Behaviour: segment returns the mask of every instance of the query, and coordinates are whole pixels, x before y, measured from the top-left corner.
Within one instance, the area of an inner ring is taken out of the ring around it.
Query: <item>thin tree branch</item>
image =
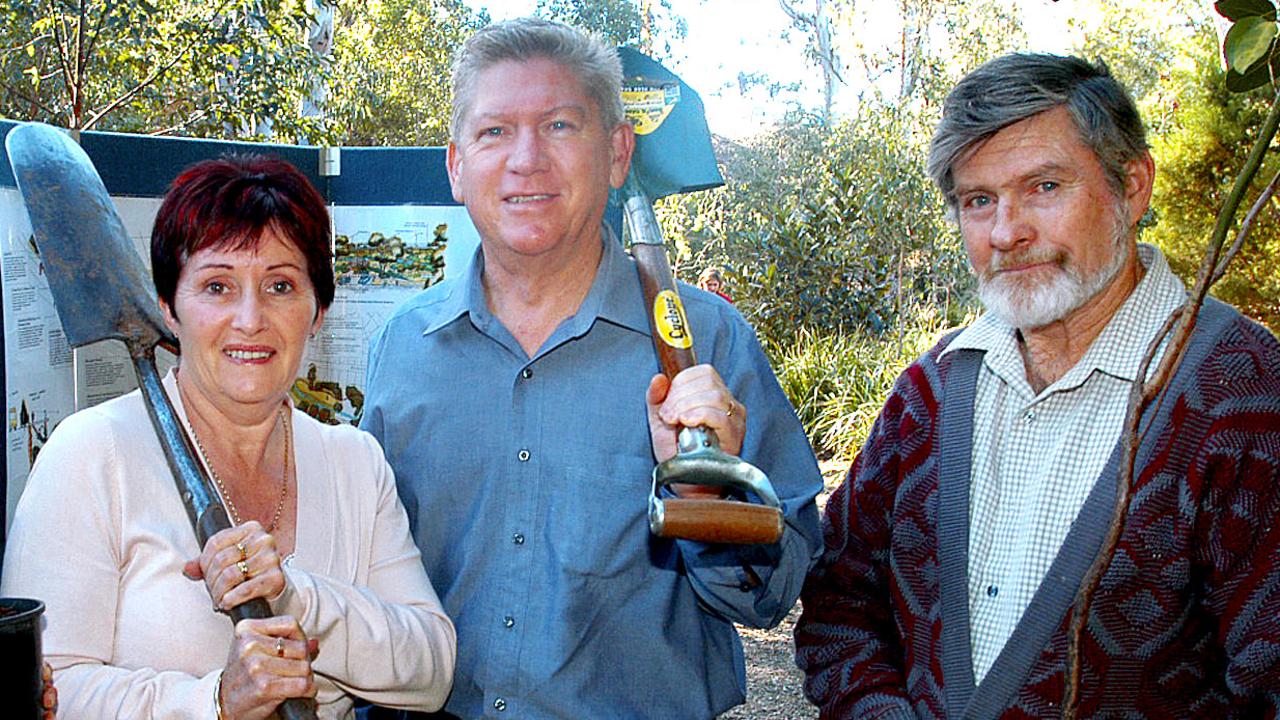
[[[77,81],[77,60],[73,54],[73,32],[66,15],[59,17],[59,24],[62,31],[60,37],[60,54],[69,85],[73,90],[72,103],[72,110],[75,116],[79,117],[79,111],[82,107],[83,87]]]
[[[202,38],[193,37],[187,44],[167,62],[157,68],[149,75],[132,88],[121,95],[96,112],[81,129],[87,130],[91,128],[104,116],[126,102],[158,79],[191,51]],[[226,0],[215,10],[211,17],[217,17],[230,4],[230,0]]]
[[[132,88],[121,95],[93,114],[91,118],[85,123],[81,129],[86,130],[90,129],[104,116],[132,98],[138,93],[153,83],[166,72],[180,61],[195,44],[195,39],[166,63],[158,67],[149,75]]]
[[[206,108],[193,116],[185,118],[180,122],[163,129],[148,132],[148,136],[161,136],[176,132],[187,127],[196,122],[207,117],[211,114],[210,110]]]
[[[89,36],[89,43],[85,51],[85,58],[91,58],[96,49],[97,40],[101,37],[101,32],[111,9],[107,7],[99,14],[92,32]]]
[[[78,0],[78,14],[76,28],[76,66],[76,85],[79,90],[83,89],[87,64],[87,58],[85,52],[85,32],[86,0]],[[78,92],[76,109],[78,117],[83,107],[83,93]]]
[[[1280,171],[1272,178],[1259,197],[1246,215],[1231,247],[1219,262],[1210,281],[1210,285],[1215,284],[1224,276],[1228,267],[1241,248],[1246,237],[1249,233],[1256,218],[1267,205],[1274,195],[1280,182]]]
[[[1280,127],[1280,93],[1277,93],[1257,138],[1218,215],[1214,230],[1208,242],[1196,282],[1183,306],[1172,314],[1146,351],[1130,392],[1123,437],[1123,461],[1117,484],[1117,497],[1112,519],[1101,549],[1091,565],[1078,593],[1069,625],[1066,676],[1064,680],[1063,720],[1076,720],[1080,711],[1082,676],[1081,646],[1093,598],[1116,553],[1132,497],[1137,453],[1140,446],[1139,426],[1145,410],[1155,398],[1164,399],[1162,391],[1184,356],[1200,309],[1211,285],[1218,279],[1251,228],[1253,220],[1267,202],[1262,198],[1255,202],[1240,229],[1235,242],[1220,266],[1219,259],[1225,239],[1246,192],[1260,168],[1266,152]],[[1147,382],[1146,375],[1163,341],[1171,331],[1175,334],[1153,377]],[[1277,179],[1273,178],[1263,194],[1267,199],[1274,191]]]
[[[58,113],[53,108],[41,101],[35,96],[24,91],[19,87],[0,79],[0,88],[15,95],[21,100],[31,104],[51,118],[55,117]]]
[[[62,33],[58,32],[61,27],[64,33],[66,28],[62,28],[63,18],[60,14],[56,21],[52,26],[52,34],[57,51],[57,64],[61,70],[67,90],[70,96],[69,99],[74,105],[74,98],[76,90],[73,81],[73,77],[67,62],[67,51],[62,38]]]
[[[812,16],[800,13],[788,0],[778,0],[781,9],[796,23],[803,23],[807,25],[812,25],[814,21]]]
[[[0,56],[23,52],[29,47],[51,38],[51,34],[45,34],[32,36],[27,40],[20,44],[8,47],[0,47]]]

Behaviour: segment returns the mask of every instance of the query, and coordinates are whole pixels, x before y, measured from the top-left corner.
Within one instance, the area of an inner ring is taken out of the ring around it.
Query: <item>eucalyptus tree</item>
[[[601,34],[617,45],[629,45],[660,60],[671,58],[674,43],[687,38],[687,27],[683,18],[675,11],[671,0],[538,0],[537,15]]]
[[[844,83],[840,59],[833,40],[833,24],[832,15],[840,13],[844,4],[838,0],[812,0],[812,6],[807,2],[802,5],[794,0],[778,0],[779,5],[791,21],[793,26],[806,35],[805,55],[820,68],[822,79],[823,110],[820,117],[823,123],[829,125],[832,120],[833,102],[838,86]],[[848,2],[849,7],[854,3]]]
[[[327,110],[335,139],[346,145],[440,145],[448,141],[448,119],[452,100],[450,88],[450,66],[452,54],[472,32],[490,21],[486,14],[476,14],[461,0],[339,0],[336,13],[331,82]]]
[[[0,116],[40,120],[79,130],[96,129],[219,137],[235,136],[269,125],[275,137],[287,139],[302,133],[324,137],[327,128],[314,126],[297,112],[308,79],[325,70],[299,39],[310,17],[304,3],[275,0],[217,0],[211,3],[186,0],[154,0],[115,3],[108,0],[8,0],[9,10],[0,15]]]

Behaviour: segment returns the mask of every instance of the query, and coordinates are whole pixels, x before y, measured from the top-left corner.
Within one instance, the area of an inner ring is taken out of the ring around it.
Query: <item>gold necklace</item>
[[[279,498],[270,523],[265,530],[267,534],[272,534],[276,528],[281,517],[287,495],[291,455],[291,423],[286,420],[286,407],[281,407],[277,417],[284,429],[284,444],[283,473]],[[188,428],[203,461],[214,481],[225,504],[233,524],[237,526],[242,524],[238,511],[225,485],[211,462],[205,449],[189,418],[188,419]]]

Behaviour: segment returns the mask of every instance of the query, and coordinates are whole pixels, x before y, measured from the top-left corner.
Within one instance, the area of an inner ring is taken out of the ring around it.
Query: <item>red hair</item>
[[[264,230],[270,227],[302,253],[320,310],[329,307],[334,295],[330,219],[323,199],[307,178],[292,165],[279,159],[258,155],[243,155],[203,161],[184,170],[173,182],[156,217],[151,238],[152,273],[158,297],[172,308],[178,279],[188,258],[206,248],[238,250],[256,248]]]

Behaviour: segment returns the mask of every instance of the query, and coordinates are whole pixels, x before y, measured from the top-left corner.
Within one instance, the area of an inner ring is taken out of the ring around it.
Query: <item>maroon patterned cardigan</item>
[[[830,499],[824,519],[825,551],[802,592],[804,611],[796,630],[797,661],[806,674],[805,693],[826,718],[1060,718],[1068,621],[1074,594],[1100,545],[1113,510],[1120,452],[1114,451],[1027,610],[981,685],[973,683],[967,589],[968,495],[973,397],[981,352],[960,350],[938,359],[948,337],[902,374],[846,480]],[[1280,344],[1269,332],[1220,302],[1206,304],[1187,356],[1162,401],[1145,415],[1135,491],[1117,553],[1096,594],[1084,639],[1081,718],[1275,718],[1280,704]]]

